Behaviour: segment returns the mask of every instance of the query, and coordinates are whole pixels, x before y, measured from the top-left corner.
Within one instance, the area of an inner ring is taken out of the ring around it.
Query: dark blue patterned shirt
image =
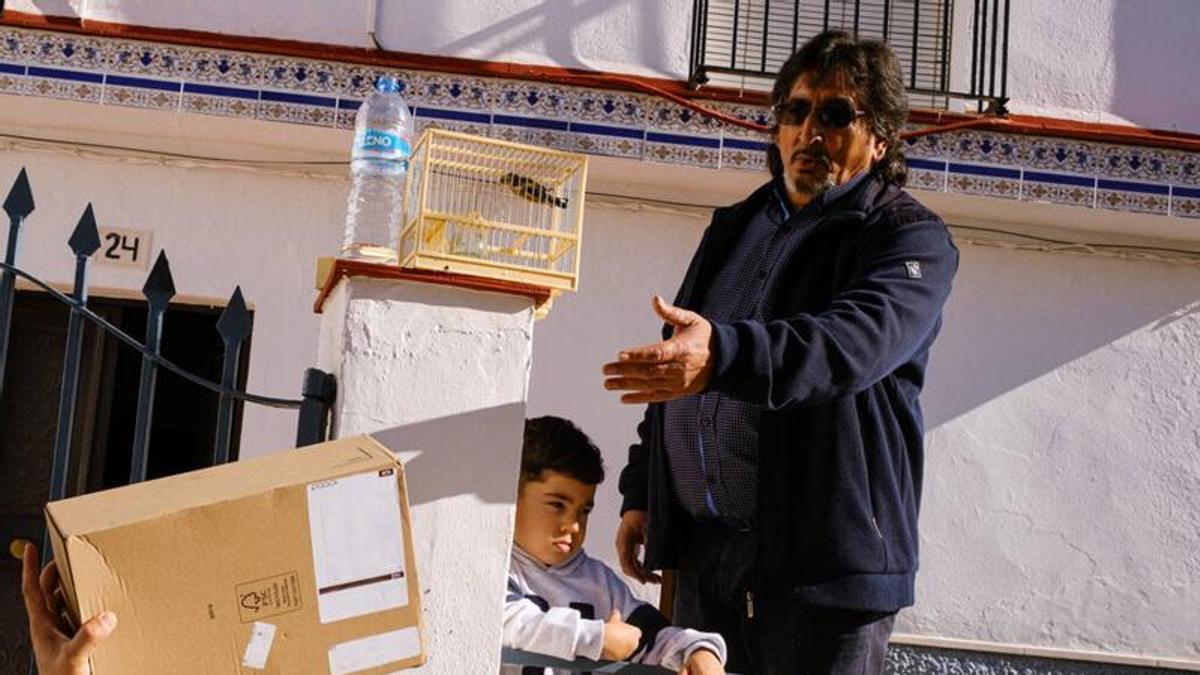
[[[762,407],[710,391],[665,403],[664,442],[676,498],[685,511],[697,518],[719,519],[735,527],[751,526],[757,503],[758,424],[762,414]],[[846,183],[829,190],[795,213],[778,184],[775,198],[750,219],[743,234],[696,310],[707,319],[724,323],[748,319],[761,319],[761,305],[767,281],[774,276],[774,268],[788,258],[805,231],[826,206],[858,185],[866,174],[862,172]]]

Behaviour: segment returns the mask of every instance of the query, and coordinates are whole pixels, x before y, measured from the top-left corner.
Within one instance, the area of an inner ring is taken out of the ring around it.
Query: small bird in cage
[[[551,205],[561,209],[567,209],[569,199],[555,195],[552,188],[533,179],[510,171],[499,178],[499,183],[507,186],[517,195],[534,203]]]

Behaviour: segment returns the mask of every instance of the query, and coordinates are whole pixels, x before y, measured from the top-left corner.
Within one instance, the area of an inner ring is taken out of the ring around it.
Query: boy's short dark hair
[[[558,472],[588,485],[598,485],[604,480],[604,469],[601,453],[584,432],[568,419],[552,416],[545,416],[525,420],[520,473],[520,485],[537,480],[547,470]]]

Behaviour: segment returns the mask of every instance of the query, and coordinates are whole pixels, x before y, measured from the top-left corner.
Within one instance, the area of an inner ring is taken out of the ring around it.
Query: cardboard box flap
[[[242,498],[278,488],[320,480],[334,474],[348,474],[396,463],[396,459],[388,449],[370,437],[363,435],[334,441],[239,462],[186,473],[72,498],[47,504],[47,512],[62,536],[68,537],[103,531],[119,526],[214,503]]]

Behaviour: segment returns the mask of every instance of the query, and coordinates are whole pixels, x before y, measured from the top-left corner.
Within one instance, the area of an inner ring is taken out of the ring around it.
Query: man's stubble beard
[[[817,198],[837,185],[831,176],[827,175],[821,180],[809,185],[801,186],[793,175],[791,175],[784,170],[783,177],[785,187],[790,194],[805,197],[810,201]]]

